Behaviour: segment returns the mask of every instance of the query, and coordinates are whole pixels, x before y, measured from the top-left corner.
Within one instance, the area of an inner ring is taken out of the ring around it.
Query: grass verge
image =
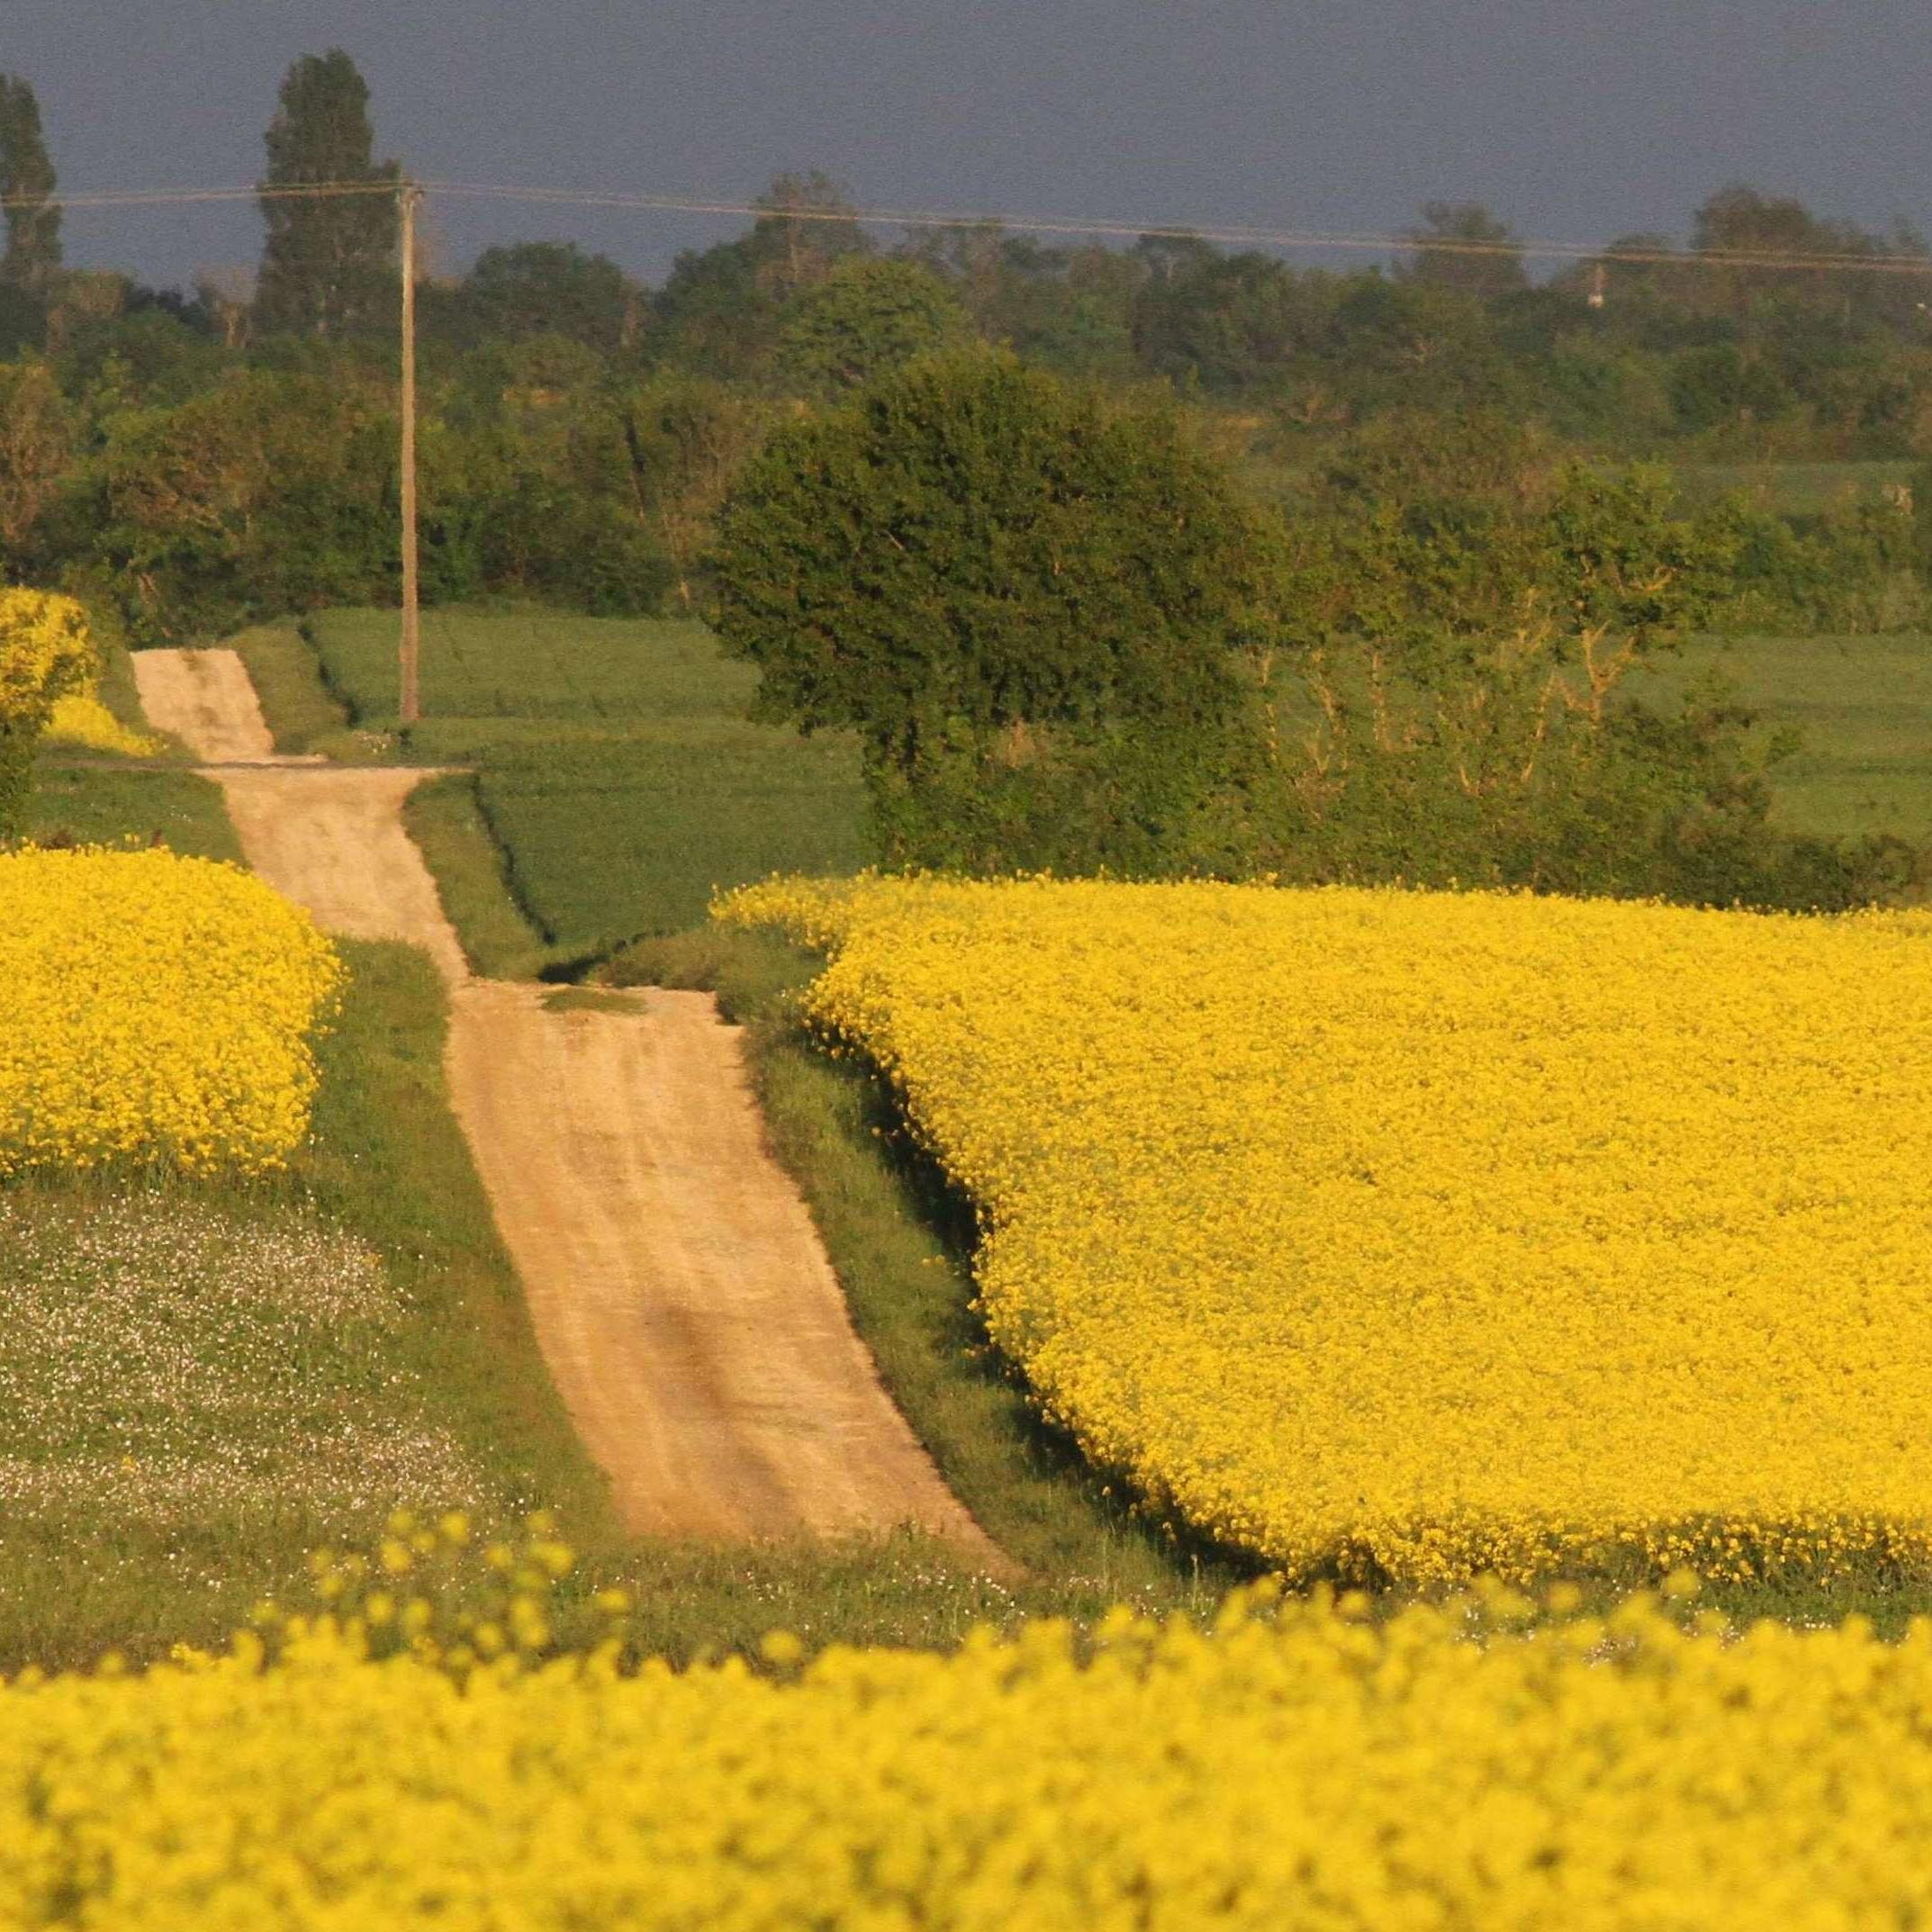
[[[225,640],[226,647],[238,652],[253,683],[278,754],[301,754],[318,749],[318,741],[347,729],[350,722],[347,709],[324,686],[316,653],[293,622],[255,626]]]
[[[39,760],[25,825],[27,837],[42,843],[110,844],[129,840],[163,844],[179,853],[241,862],[241,851],[215,782],[184,770],[63,753],[48,753]]]
[[[425,781],[411,791],[402,808],[405,827],[423,854],[473,971],[486,978],[537,978],[550,961],[550,950],[519,906],[506,873],[504,854],[480,808],[474,778],[467,772],[453,772]]]

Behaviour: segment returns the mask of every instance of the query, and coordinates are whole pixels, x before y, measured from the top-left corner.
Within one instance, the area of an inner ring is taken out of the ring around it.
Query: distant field
[[[683,930],[700,921],[713,890],[780,871],[849,871],[863,862],[862,801],[853,746],[836,736],[808,739],[745,718],[755,674],[724,657],[704,627],[688,622],[594,619],[543,613],[428,612],[422,657],[424,721],[409,737],[412,757],[474,767],[472,813],[501,845],[509,887],[549,947],[572,957],[607,951],[623,940]],[[396,616],[386,611],[344,611],[320,617],[311,627],[324,675],[364,729],[393,729],[396,711]],[[460,815],[453,800],[430,795],[420,827],[434,862],[457,850]]]
[[[1925,465],[1917,459],[1831,462],[1759,462],[1718,463],[1676,460],[1666,454],[1636,459],[1602,458],[1604,465],[1635,459],[1668,469],[1675,479],[1680,497],[1687,506],[1700,506],[1731,492],[1742,492],[1773,510],[1791,513],[1817,512],[1848,495],[1875,498],[1885,487],[1910,483]],[[1280,501],[1291,498],[1321,473],[1320,460],[1286,460],[1251,453],[1235,465],[1243,485],[1267,500]]]
[[[1891,832],[1920,843],[1932,839],[1932,636],[1912,633],[1879,636],[1742,638],[1699,641],[1663,664],[1657,681],[1667,688],[1712,666],[1723,673],[1771,727],[1795,727],[1803,734],[1803,750],[1773,777],[1781,818],[1794,830],[1827,835]]]
[[[1792,512],[1821,510],[1847,494],[1875,497],[1887,485],[1909,484],[1923,465],[1915,459],[1828,463],[1671,464],[1684,500],[1699,503],[1736,490],[1761,497],[1771,509]]]

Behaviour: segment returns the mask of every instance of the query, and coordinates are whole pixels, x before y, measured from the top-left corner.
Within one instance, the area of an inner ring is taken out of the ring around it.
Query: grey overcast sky
[[[1740,178],[1874,227],[1900,215],[1932,230],[1932,7],[1918,0],[0,0],[0,63],[37,87],[62,185],[71,190],[248,184],[260,172],[262,132],[283,71],[297,55],[342,45],[370,80],[379,148],[423,178],[745,197],[781,168],[825,167],[871,204],[997,209],[1097,218],[1382,230],[1407,224],[1426,197],[1482,200],[1534,239],[1591,241],[1640,228],[1683,233],[1693,205],[1720,183]],[[520,238],[576,238],[655,280],[679,248],[716,239],[739,224],[686,216],[444,203],[432,215],[444,266],[460,269],[487,242]],[[69,259],[179,283],[200,266],[254,259],[259,220],[247,208],[69,213]]]

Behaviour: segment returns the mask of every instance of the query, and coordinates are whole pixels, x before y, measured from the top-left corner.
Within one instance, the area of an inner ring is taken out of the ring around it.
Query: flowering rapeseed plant
[[[13,835],[28,789],[33,751],[55,706],[63,698],[85,688],[99,671],[99,659],[81,606],[71,598],[22,589],[0,589],[0,839]]]
[[[90,751],[134,757],[154,756],[165,748],[161,738],[129,728],[106,707],[95,690],[85,688],[66,693],[53,703],[42,736],[43,742],[73,746]]]
[[[327,1564],[318,1582],[354,1606],[292,1621],[270,1612],[221,1659],[191,1657],[145,1675],[24,1676],[0,1692],[0,1922],[21,1928],[110,1925],[123,1932],[436,1927],[456,1932],[607,1927],[775,1932],[800,1927],[1015,1928],[1418,1928],[1838,1927],[1921,1924],[1932,1911],[1932,1626],[1887,1645],[1857,1621],[1821,1632],[1760,1625],[1740,1635],[1643,1597],[1601,1619],[1559,1617],[1523,1628],[1521,1598],[1412,1608],[1377,1626],[1350,1602],[1233,1602],[1210,1631],[1116,1612],[1085,1642],[1057,1621],[972,1639],[954,1655],[835,1648],[808,1660],[781,1633],[764,1647],[768,1666],[620,1667],[614,1643],[544,1663],[541,1562],[506,1546],[510,1609],[469,1625],[460,1666],[444,1650],[443,1615],[419,1582],[442,1537],[401,1528],[398,1565]]]
[[[1912,914],[1802,918],[1523,897],[1178,885],[871,880],[752,887],[723,903],[727,920],[779,925],[835,954],[804,1004],[832,1041],[862,1051],[896,1082],[915,1128],[980,1212],[978,1285],[989,1332],[1097,1463],[1124,1472],[1156,1505],[1290,1572],[1438,1584],[1490,1572],[1518,1579],[1584,1564],[1745,1578],[1932,1570],[1932,921]]]
[[[0,1174],[29,1167],[93,1168],[110,1161],[158,1162],[186,1171],[257,1171],[278,1166],[305,1134],[317,1077],[309,1039],[339,993],[343,968],[308,916],[237,867],[156,851],[26,850],[0,855]]]

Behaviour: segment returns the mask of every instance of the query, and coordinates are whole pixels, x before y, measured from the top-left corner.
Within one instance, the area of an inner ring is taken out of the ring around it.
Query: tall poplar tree
[[[51,199],[57,178],[46,149],[37,100],[30,83],[14,75],[0,73],[0,195],[5,198],[6,251],[0,271],[5,279],[37,294],[42,293],[61,264],[61,210]]]
[[[333,50],[295,61],[282,84],[277,111],[266,133],[267,161],[261,205],[267,230],[255,313],[260,329],[333,338],[378,325],[389,312],[395,276],[396,221],[393,199],[377,194],[313,197],[276,195],[272,189],[400,182],[396,162],[374,163],[367,86],[347,52]]]

